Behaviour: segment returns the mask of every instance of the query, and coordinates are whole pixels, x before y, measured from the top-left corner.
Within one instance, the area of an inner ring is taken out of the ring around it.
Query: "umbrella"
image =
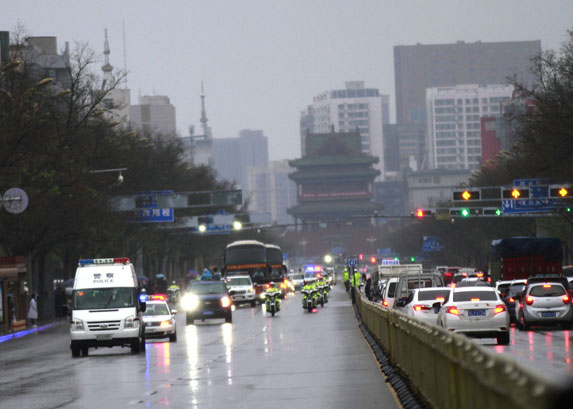
[[[138,281],[145,283],[149,282],[149,278],[145,276],[141,275],[137,277]]]
[[[157,274],[156,277],[158,279],[165,279],[165,275],[163,274]]]
[[[189,270],[189,271],[186,275],[187,278],[196,278],[198,274],[197,271],[193,270]]]
[[[69,279],[59,284],[59,287],[64,288],[72,288],[74,284],[74,279]]]

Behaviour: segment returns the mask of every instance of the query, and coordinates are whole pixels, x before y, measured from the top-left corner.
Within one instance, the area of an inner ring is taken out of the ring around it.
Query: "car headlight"
[[[165,320],[161,322],[160,326],[163,327],[168,327],[172,325],[173,323],[171,319],[169,320]]]
[[[251,288],[247,291],[251,293],[255,292],[254,288]]]
[[[199,304],[199,298],[194,294],[187,294],[182,297],[181,301],[181,305],[184,310],[188,311],[192,311],[198,308]]]
[[[71,322],[71,331],[84,331],[84,325],[83,321],[79,319],[76,319]]]
[[[223,296],[221,299],[221,306],[224,308],[226,308],[230,306],[231,305],[231,301],[229,297],[227,296]]]
[[[133,315],[128,317],[127,317],[124,322],[124,328],[136,328],[138,322]]]

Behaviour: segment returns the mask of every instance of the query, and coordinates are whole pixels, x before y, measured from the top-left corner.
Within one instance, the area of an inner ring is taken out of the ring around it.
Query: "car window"
[[[168,308],[166,304],[154,304],[148,303],[146,307],[145,315],[168,315],[170,314]]]
[[[393,297],[395,296],[396,286],[397,283],[395,282],[391,282],[389,285],[387,293],[387,297]]]
[[[542,286],[538,286],[532,287],[529,293],[530,296],[544,297],[561,296],[565,294],[565,290],[561,286],[551,285],[544,285]]]
[[[221,282],[216,282],[218,283],[200,284],[191,286],[191,292],[195,294],[210,294],[225,293],[227,290],[225,285]]]
[[[510,283],[505,283],[507,284],[502,284],[498,285],[497,289],[498,289],[499,292],[504,293],[505,290],[510,287]]]
[[[231,278],[228,284],[231,286],[240,286],[251,285],[252,281],[248,278],[244,277],[242,278]]]
[[[481,301],[496,301],[497,299],[495,292],[491,291],[482,291],[476,290],[474,291],[464,291],[454,292],[453,299],[454,302],[459,302],[470,301],[473,299],[478,299]]]
[[[449,294],[449,290],[432,290],[428,291],[420,291],[418,294],[418,300],[422,301],[435,300],[438,298],[443,298],[445,299],[448,295]]]

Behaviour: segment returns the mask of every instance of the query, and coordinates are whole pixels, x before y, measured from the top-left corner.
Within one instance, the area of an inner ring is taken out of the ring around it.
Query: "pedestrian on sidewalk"
[[[7,296],[8,316],[9,332],[11,332],[13,328],[13,323],[16,319],[15,318],[15,309],[14,304],[13,304],[11,295]]]
[[[35,294],[32,294],[29,305],[28,315],[27,316],[31,323],[32,327],[36,327],[36,321],[38,318],[38,314],[36,297]]]

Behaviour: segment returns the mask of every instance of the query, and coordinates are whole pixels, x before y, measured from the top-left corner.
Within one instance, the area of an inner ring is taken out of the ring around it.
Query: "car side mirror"
[[[434,309],[439,308],[437,309],[441,308],[442,304],[441,302],[436,302],[432,304],[432,306]]]
[[[406,305],[405,300],[401,299],[399,300],[395,303],[395,307],[400,308],[400,307],[404,307]]]
[[[176,315],[178,312],[178,310],[174,309],[171,310],[172,315]]]

